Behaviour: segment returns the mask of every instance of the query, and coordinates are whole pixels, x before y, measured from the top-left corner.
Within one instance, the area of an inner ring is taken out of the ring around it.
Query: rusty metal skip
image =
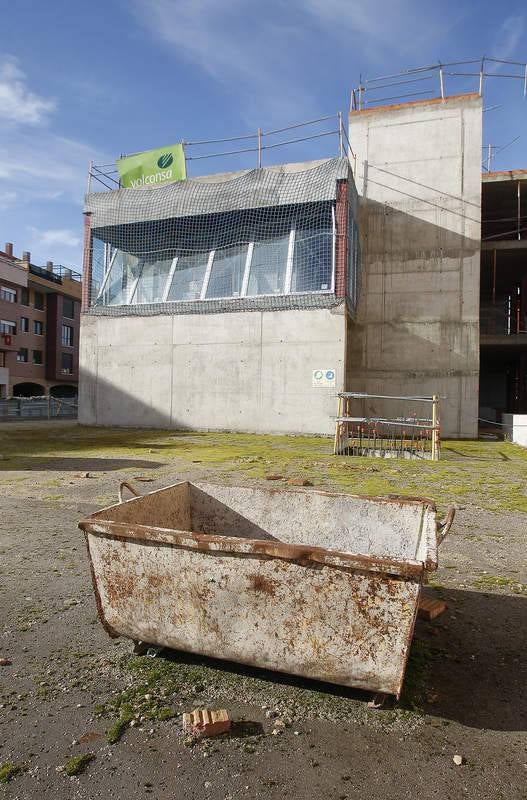
[[[99,618],[108,634],[310,678],[400,696],[417,613],[420,589],[427,573],[438,568],[438,546],[452,526],[455,511],[451,507],[443,524],[437,524],[434,501],[423,498],[371,498],[311,490],[269,489],[183,482],[124,501],[122,493],[125,488],[138,495],[131,483],[123,482],[119,488],[119,503],[95,513],[78,524],[85,534]]]

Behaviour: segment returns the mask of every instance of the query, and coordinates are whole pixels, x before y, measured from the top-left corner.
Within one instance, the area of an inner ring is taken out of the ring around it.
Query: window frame
[[[64,296],[63,298],[62,307],[62,314],[63,318],[71,320],[75,320],[75,301],[73,298]],[[71,302],[72,312],[72,316],[70,316],[66,313],[65,312],[64,305],[64,301],[68,301]]]
[[[33,319],[33,335],[42,336],[44,336],[44,324],[42,320]],[[36,329],[40,327],[40,332]]]
[[[43,312],[45,311],[46,304],[45,299],[45,293],[37,290],[34,290],[33,295],[33,305],[34,309],[38,311]],[[37,296],[42,297],[42,307],[36,305],[36,300]]]
[[[72,375],[74,371],[73,353],[61,352],[61,361],[60,372],[61,374]],[[64,356],[71,360],[71,369],[65,369],[63,365]]]
[[[74,330],[73,326],[62,322],[61,329],[61,347],[74,347]],[[64,332],[67,328],[71,335],[68,337],[68,341],[65,341]]]
[[[43,350],[37,350],[33,349],[32,352],[32,364],[36,366],[43,366],[44,362],[44,355]],[[40,361],[36,361],[35,356],[36,352],[40,354]]]
[[[335,201],[331,201],[331,226],[328,230],[332,238],[331,257],[331,280],[329,289],[320,289],[301,291],[291,291],[298,219],[296,214],[291,217],[289,229],[289,238],[283,292],[249,295],[248,291],[255,244],[260,243],[256,240],[237,244],[248,244],[248,249],[239,294],[230,296],[214,297],[206,297],[216,254],[220,248],[210,249],[207,264],[201,287],[199,298],[191,300],[168,300],[180,254],[174,257],[167,275],[161,300],[153,303],[163,303],[176,302],[180,303],[203,302],[218,302],[218,300],[236,300],[248,298],[252,300],[269,297],[280,297],[311,294],[334,294],[335,290],[336,250],[336,224]],[[136,298],[138,284],[141,279],[145,261],[145,257],[138,258],[138,272],[128,291],[126,302],[114,305],[125,306],[131,305],[140,306],[152,304],[152,301],[138,302]],[[116,247],[111,256],[97,296],[96,303],[102,298],[112,271],[113,265],[119,251]]]
[[[16,322],[13,322],[9,320],[0,319],[0,327],[1,325],[0,334],[15,336],[17,331],[17,326]],[[3,330],[4,326],[10,329],[8,330]]]
[[[0,284],[0,301],[16,304],[17,302],[17,290]]]
[[[29,363],[29,352],[28,348],[22,347],[23,348],[19,348],[16,354],[16,362],[19,363]],[[19,358],[20,354],[23,351],[25,354],[25,358]]]

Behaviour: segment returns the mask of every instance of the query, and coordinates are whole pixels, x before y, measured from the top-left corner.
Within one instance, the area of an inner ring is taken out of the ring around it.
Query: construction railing
[[[77,417],[77,398],[57,398],[50,396],[41,396],[39,397],[14,397],[7,399],[0,399],[0,422],[7,420],[32,418],[33,419],[43,419],[66,418],[73,419]]]
[[[337,395],[338,399],[338,408],[335,429],[334,454],[341,455],[440,460],[440,438],[439,397],[435,395],[431,397],[413,397],[374,395],[351,392],[342,392]],[[403,412],[391,417],[375,412],[377,406],[385,410],[395,405]],[[423,416],[422,404],[430,410],[430,416]],[[361,407],[363,415],[356,414],[357,406]]]

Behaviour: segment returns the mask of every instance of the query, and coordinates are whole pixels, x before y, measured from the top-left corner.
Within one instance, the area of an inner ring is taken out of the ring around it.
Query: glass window
[[[331,290],[333,261],[333,237],[331,227],[326,229],[319,227],[298,227],[295,233],[295,239],[291,287],[291,292],[314,292]]]
[[[17,362],[21,362],[26,363],[28,362],[28,349],[26,348],[20,348],[17,353],[16,358]]]
[[[16,332],[16,325],[14,322],[6,320],[0,320],[0,334],[14,335]]]
[[[74,319],[75,313],[75,304],[74,300],[68,297],[63,297],[63,316],[70,319]]]
[[[206,293],[206,298],[236,297],[240,295],[247,256],[248,245],[234,245],[215,252],[209,281]]]
[[[289,241],[289,233],[276,238],[255,242],[252,255],[247,295],[251,296],[284,293],[285,289],[285,279]]]
[[[62,325],[62,333],[61,340],[63,346],[73,346],[73,332],[74,334],[73,327],[67,325]]]
[[[121,305],[130,303],[130,296],[135,280],[138,276],[140,269],[140,260],[133,254],[121,251],[116,251],[108,278],[104,286],[102,293],[98,299],[97,303],[104,305]]]
[[[30,302],[29,289],[25,288],[22,288],[21,291],[21,301],[20,299],[21,304],[25,306],[29,306]]]
[[[209,257],[209,252],[204,252],[178,256],[177,262],[167,300],[171,301],[192,300],[199,299]]]
[[[23,332],[29,332],[29,319],[25,317],[21,317],[20,320],[20,331]]]
[[[34,291],[34,305],[35,309],[40,310],[44,310],[45,306],[44,294],[43,293],[38,291]]]
[[[0,299],[6,301],[4,302],[16,303],[16,297],[17,299],[16,291],[10,288],[2,286],[0,289]]]
[[[38,320],[34,320],[34,334],[39,335],[43,335],[44,331],[44,329],[42,321]]]
[[[40,350],[33,350],[33,363],[37,365],[42,365],[43,363],[43,352]]]
[[[167,259],[156,261],[148,260],[144,262],[141,274],[137,286],[134,298],[134,303],[143,303],[160,302],[163,300],[165,287],[172,263],[173,259]]]
[[[64,351],[61,355],[61,373],[66,374],[71,374],[73,371],[73,354],[69,353],[64,353]]]

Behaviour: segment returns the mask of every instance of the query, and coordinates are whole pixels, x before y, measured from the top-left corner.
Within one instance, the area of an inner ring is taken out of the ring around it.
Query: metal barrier
[[[57,398],[49,396],[42,396],[38,397],[16,397],[0,400],[0,421],[11,419],[25,419],[29,418],[38,419],[45,419],[64,418],[73,419],[77,417],[78,403],[76,398]]]
[[[364,456],[373,456],[385,458],[402,458],[440,460],[440,440],[439,397],[412,397],[373,395],[362,393],[342,392],[338,395],[338,408],[335,431],[334,454],[339,455]],[[376,405],[380,405],[383,409],[397,402],[403,412],[396,416],[383,416],[373,413],[369,415],[353,415],[353,408],[359,401],[370,410]],[[423,403],[431,405],[431,417],[418,416],[417,410],[409,411],[408,406]],[[374,404],[370,401],[381,401]]]

